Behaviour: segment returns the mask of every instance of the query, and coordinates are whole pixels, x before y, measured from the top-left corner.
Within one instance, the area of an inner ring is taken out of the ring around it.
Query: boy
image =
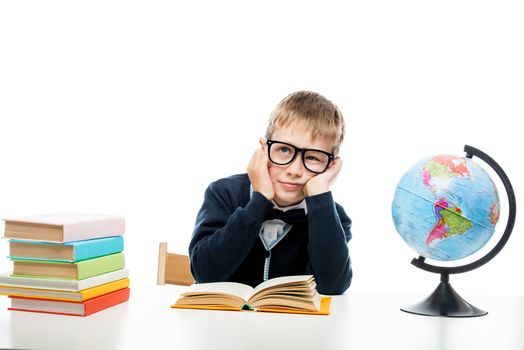
[[[347,244],[351,237],[351,221],[341,206],[334,202],[329,189],[341,169],[342,161],[337,155],[344,136],[345,127],[342,115],[336,106],[324,97],[314,92],[300,91],[289,95],[279,103],[270,118],[265,138],[259,140],[261,146],[253,155],[247,168],[248,174],[235,175],[212,183],[206,190],[204,202],[197,216],[196,225],[189,248],[192,274],[198,282],[233,281],[255,286],[267,279],[287,275],[314,274],[317,284],[317,290],[323,294],[341,294],[349,287],[352,277],[352,270]]]

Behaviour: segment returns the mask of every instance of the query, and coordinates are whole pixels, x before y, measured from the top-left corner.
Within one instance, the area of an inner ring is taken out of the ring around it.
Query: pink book
[[[39,241],[54,242],[60,242],[60,243],[112,236],[123,235],[125,230],[125,218],[121,216],[111,215],[72,213],[39,215],[9,219],[5,219],[5,229],[4,238]]]

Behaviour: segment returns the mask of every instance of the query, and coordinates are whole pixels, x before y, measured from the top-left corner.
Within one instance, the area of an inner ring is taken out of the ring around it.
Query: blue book
[[[63,262],[75,262],[94,258],[111,254],[122,252],[124,247],[122,236],[109,237],[63,243],[55,243],[35,241],[19,240],[10,240],[10,252],[9,258],[12,260],[39,260]]]

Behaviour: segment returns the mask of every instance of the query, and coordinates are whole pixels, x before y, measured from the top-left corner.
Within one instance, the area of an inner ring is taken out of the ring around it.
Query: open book
[[[232,282],[218,282],[194,284],[190,286],[188,291],[182,294],[172,307],[181,308],[223,310],[232,310],[236,311],[245,310],[272,312],[297,313],[329,315],[330,297],[321,297],[316,290],[316,283],[312,275],[298,275],[273,278],[260,284],[254,288],[244,284]]]

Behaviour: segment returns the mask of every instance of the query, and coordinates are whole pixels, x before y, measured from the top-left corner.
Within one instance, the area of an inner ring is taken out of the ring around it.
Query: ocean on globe
[[[414,165],[401,179],[397,186],[392,205],[392,216],[397,231],[407,244],[421,256],[440,261],[451,261],[467,257],[480,249],[486,244],[493,234],[500,215],[500,205],[498,193],[494,183],[486,171],[470,159],[451,155],[436,155],[422,160]]]

